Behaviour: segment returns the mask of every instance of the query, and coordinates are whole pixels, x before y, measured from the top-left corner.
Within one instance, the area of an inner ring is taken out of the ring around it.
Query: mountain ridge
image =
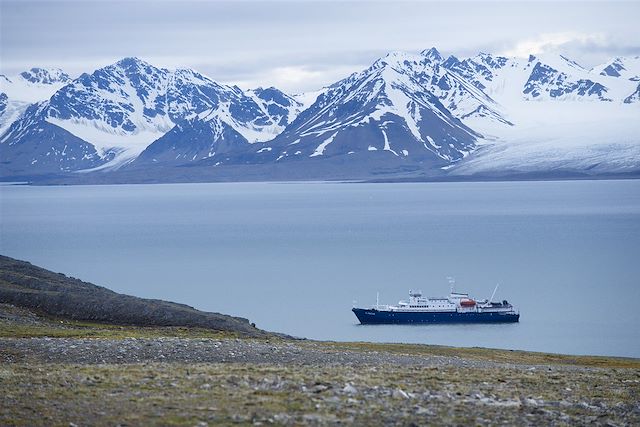
[[[31,69],[15,78],[0,78],[0,150],[3,180],[22,176],[92,174],[135,176],[135,172],[170,176],[167,168],[189,166],[189,173],[215,180],[216,170],[232,170],[234,165],[274,164],[273,170],[291,168],[295,180],[306,167],[309,177],[329,179],[350,178],[348,173],[337,172],[339,167],[361,171],[352,178],[374,177],[382,170],[402,176],[410,169],[422,176],[501,174],[501,170],[523,173],[571,170],[592,175],[640,171],[640,127],[636,124],[640,102],[640,57],[616,57],[589,70],[563,55],[534,55],[521,59],[483,53],[467,58],[445,57],[434,46],[419,53],[391,52],[364,69],[309,95],[289,95],[273,87],[245,90],[219,83],[192,69],[161,69],[133,56],[72,79],[60,70]],[[39,89],[35,103],[16,99],[15,79]],[[286,171],[277,175],[286,178]]]

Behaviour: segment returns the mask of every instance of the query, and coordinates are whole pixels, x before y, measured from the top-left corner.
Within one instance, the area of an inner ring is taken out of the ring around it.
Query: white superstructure
[[[476,300],[470,297],[468,293],[453,292],[453,288],[448,297],[424,297],[421,290],[409,290],[409,301],[402,300],[395,305],[382,305],[376,304],[376,309],[380,311],[400,312],[451,313],[487,313],[491,312],[496,313],[502,312],[507,313],[518,313],[515,309],[508,301],[504,300],[501,302],[491,302],[496,290],[490,299]]]

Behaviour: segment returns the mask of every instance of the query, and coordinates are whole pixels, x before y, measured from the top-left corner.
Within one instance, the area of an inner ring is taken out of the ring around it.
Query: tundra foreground
[[[567,356],[485,349],[461,349],[435,346],[317,342],[276,337],[239,337],[230,333],[190,328],[117,326],[44,318],[26,309],[0,303],[0,387],[0,425],[200,425],[229,424],[326,425],[350,423],[371,425],[470,424],[566,425],[570,424],[633,425],[640,424],[640,361],[633,359]]]

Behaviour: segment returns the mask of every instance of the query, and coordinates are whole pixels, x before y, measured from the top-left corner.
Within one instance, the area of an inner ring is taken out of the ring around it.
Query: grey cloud
[[[434,46],[446,54],[470,57],[478,52],[503,50],[517,41],[545,32],[571,31],[616,34],[619,39],[608,46],[596,46],[591,52],[602,50],[601,54],[634,50],[625,40],[640,40],[640,33],[634,19],[640,15],[640,3],[474,2],[358,2],[192,1],[58,1],[2,0],[0,18],[2,70],[10,74],[35,65],[59,65],[73,74],[94,69],[126,56],[138,56],[167,67],[189,66],[222,81],[257,81],[279,67],[302,67],[333,79],[338,73],[333,71],[366,66],[392,50],[417,51]],[[589,54],[588,46],[575,47],[576,54]]]

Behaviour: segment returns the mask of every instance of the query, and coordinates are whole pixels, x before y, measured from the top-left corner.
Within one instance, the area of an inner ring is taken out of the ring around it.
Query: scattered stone
[[[349,383],[348,382],[342,390],[344,393],[351,394],[357,394],[358,392],[358,390],[351,384]]]
[[[323,384],[315,384],[311,389],[312,392],[315,393],[320,393],[329,389],[329,387]]]
[[[394,390],[392,394],[392,397],[396,399],[409,399],[410,396],[400,388],[398,388]]]

